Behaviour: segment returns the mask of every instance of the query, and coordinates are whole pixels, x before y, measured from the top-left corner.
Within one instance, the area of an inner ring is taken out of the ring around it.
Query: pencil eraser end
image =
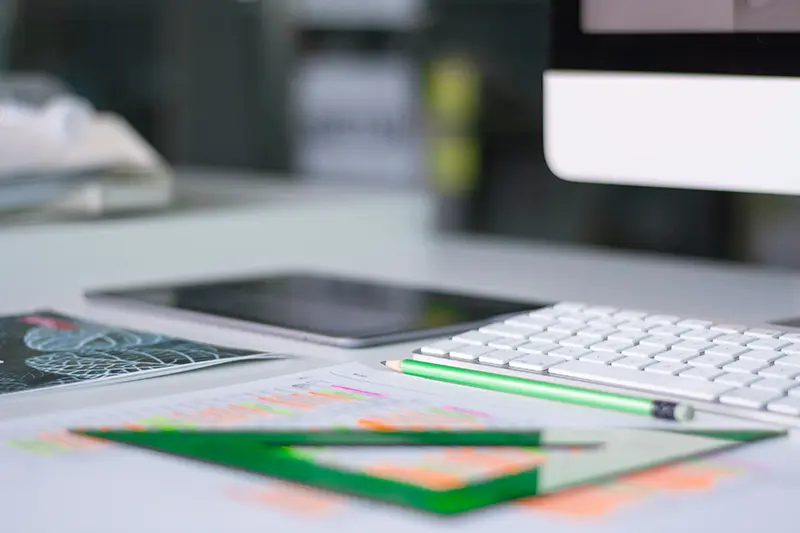
[[[680,422],[684,422],[692,420],[694,418],[695,412],[694,408],[690,405],[686,404],[680,404],[676,406],[674,413],[675,420]]]

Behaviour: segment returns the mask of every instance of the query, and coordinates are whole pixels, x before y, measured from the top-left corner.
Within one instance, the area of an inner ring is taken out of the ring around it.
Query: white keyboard
[[[713,321],[574,303],[559,303],[424,346],[415,352],[414,358],[436,363],[545,381],[567,383],[578,379],[588,388],[620,392],[624,389],[639,391],[639,395],[650,398],[688,400],[698,409],[787,426],[800,427],[800,329],[725,324]]]

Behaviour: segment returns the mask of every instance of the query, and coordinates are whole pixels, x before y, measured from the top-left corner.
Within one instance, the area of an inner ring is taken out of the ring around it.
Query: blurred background
[[[599,246],[788,267],[800,266],[800,250],[796,237],[800,224],[800,203],[790,198],[711,192],[576,184],[560,181],[550,173],[543,159],[541,77],[547,61],[548,1],[535,0],[0,0],[0,73],[50,73],[100,109],[111,109],[126,119],[173,167],[238,169],[342,188],[423,189],[437,196],[440,231]]]

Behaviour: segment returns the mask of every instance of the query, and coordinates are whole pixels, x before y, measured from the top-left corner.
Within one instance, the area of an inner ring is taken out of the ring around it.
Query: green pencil
[[[515,430],[371,430],[354,429],[316,430],[272,430],[264,429],[242,430],[197,430],[191,429],[169,430],[122,430],[106,429],[101,430],[75,429],[71,431],[85,436],[107,439],[118,439],[141,442],[170,441],[175,438],[190,440],[207,445],[231,445],[256,442],[264,446],[299,446],[314,447],[325,446],[431,446],[478,447],[482,446],[499,447],[532,447],[547,450],[559,450],[592,449],[602,447],[602,442],[581,442],[556,439],[543,429]]]
[[[400,361],[385,361],[383,364],[392,370],[408,375],[485,389],[599,408],[681,422],[691,420],[695,413],[691,405],[669,401],[653,400],[636,396],[598,391],[577,387],[471,370],[407,359]]]

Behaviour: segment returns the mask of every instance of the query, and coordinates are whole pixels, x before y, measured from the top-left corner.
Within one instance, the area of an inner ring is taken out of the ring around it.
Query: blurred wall
[[[583,0],[582,25],[587,31],[602,32],[663,32],[676,31],[699,32],[763,31],[797,31],[800,27],[800,2],[795,0],[593,0]]]
[[[431,16],[426,31],[429,61],[437,57],[459,57],[470,64],[476,83],[477,116],[464,125],[472,131],[462,133],[462,138],[471,138],[476,147],[473,160],[475,178],[465,175],[466,187],[452,187],[453,180],[447,180],[447,189],[440,188],[442,223],[448,230],[503,235],[524,238],[723,259],[740,259],[742,240],[733,195],[724,193],[575,183],[563,181],[553,175],[544,160],[543,129],[542,75],[547,63],[549,36],[549,10],[547,2],[532,0],[439,0],[432,3]]]
[[[441,231],[492,234],[515,238],[639,250],[785,266],[800,266],[800,249],[795,242],[800,220],[800,206],[797,199],[703,191],[690,191],[568,183],[555,178],[544,161],[542,130],[542,73],[548,61],[548,0],[369,0],[147,0],[21,0],[9,61],[17,70],[53,72],[100,107],[120,112],[173,164],[279,171],[294,179],[312,177],[330,185],[427,186],[440,198]],[[800,4],[794,0],[736,0],[737,13],[750,25],[794,19]],[[656,1],[676,12],[676,0],[589,0],[637,7]],[[411,164],[412,144],[418,144],[424,164]],[[692,5],[723,7],[722,0],[707,0]]]
[[[732,31],[734,27],[734,0],[582,0],[582,26],[589,31],[605,32],[652,31]]]
[[[800,3],[796,0],[736,0],[736,29],[744,31],[800,31]]]
[[[9,43],[11,26],[14,16],[16,0],[0,0],[0,71],[5,70],[8,59],[7,57],[9,50]]]
[[[284,43],[292,37],[285,17],[288,0],[249,1],[203,0],[20,0],[11,59],[12,68],[23,71],[44,71],[55,74],[96,105],[123,114],[172,164],[200,165],[288,170],[286,99],[288,48]]]

